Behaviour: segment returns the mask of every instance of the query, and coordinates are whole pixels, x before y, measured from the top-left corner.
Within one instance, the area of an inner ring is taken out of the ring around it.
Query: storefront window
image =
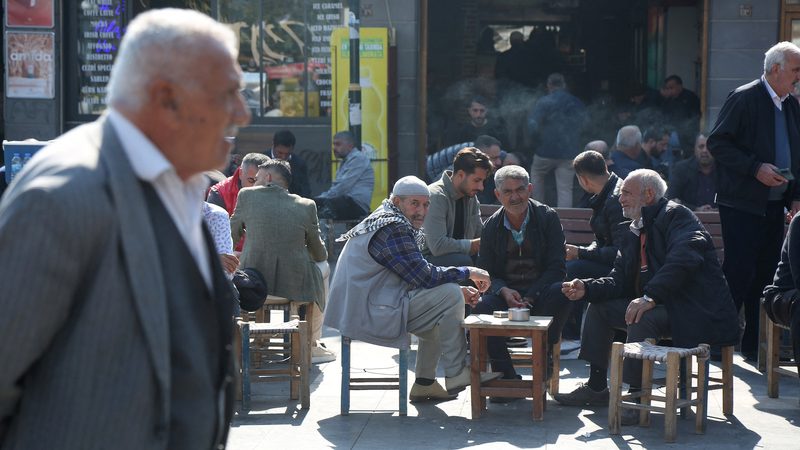
[[[329,38],[333,28],[342,26],[343,7],[341,2],[332,2],[285,0],[265,0],[258,2],[247,0],[219,0],[218,19],[232,28],[239,38],[240,46],[239,62],[244,73],[245,86],[243,92],[255,120],[273,117],[325,117],[330,115],[331,105],[331,87]]]

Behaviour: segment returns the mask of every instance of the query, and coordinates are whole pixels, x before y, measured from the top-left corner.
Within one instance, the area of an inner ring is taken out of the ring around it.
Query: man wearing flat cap
[[[464,303],[474,304],[490,284],[488,272],[476,267],[438,267],[427,262],[420,250],[423,237],[421,228],[430,204],[428,186],[416,176],[406,176],[397,181],[390,197],[358,225],[337,239],[346,243],[342,251],[331,283],[324,324],[340,330],[341,335],[373,344],[404,349],[409,347],[408,333],[413,333],[420,339],[416,361],[416,380],[410,392],[410,401],[449,400],[470,384],[470,371],[465,362],[467,345],[461,324],[463,319]],[[437,364],[441,360],[445,377],[444,389],[435,379]],[[478,288],[462,287],[457,283],[471,279]],[[482,374],[482,381],[498,378],[499,374]]]

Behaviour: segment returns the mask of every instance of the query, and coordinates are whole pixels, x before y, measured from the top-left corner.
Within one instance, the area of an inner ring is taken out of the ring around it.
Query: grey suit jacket
[[[15,180],[0,203],[0,365],[0,448],[28,449],[41,448],[80,449],[107,448],[154,449],[167,447],[170,412],[170,365],[168,321],[164,281],[148,211],[138,181],[110,123],[103,117],[69,132],[41,151]]]

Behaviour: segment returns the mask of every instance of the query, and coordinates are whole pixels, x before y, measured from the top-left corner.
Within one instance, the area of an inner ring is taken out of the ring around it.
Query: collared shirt
[[[504,216],[504,225],[506,229],[510,231],[512,237],[517,244],[520,248],[525,239],[526,229],[529,221],[530,215],[530,204],[529,206],[522,224],[519,231],[515,230],[511,224],[506,213]]]
[[[233,254],[233,248],[229,216],[226,210],[214,204],[203,202],[203,214],[205,222],[213,239],[216,252],[220,254]]]
[[[640,218],[636,220],[632,220],[629,226],[630,230],[638,237],[640,234],[643,227],[643,220],[640,216]]]
[[[334,198],[347,196],[351,198],[366,211],[370,210],[370,205],[374,184],[374,174],[369,157],[361,151],[354,147],[344,159],[336,173],[336,178],[332,183],[331,188],[317,197],[322,198]]]
[[[108,114],[108,118],[118,135],[122,146],[136,176],[140,179],[152,185],[188,247],[209,289],[212,285],[210,261],[202,229],[203,211],[203,196],[207,183],[204,174],[197,174],[184,181],[178,176],[173,166],[145,135],[120,113],[110,108]]]
[[[469,278],[469,270],[465,267],[439,267],[431,264],[422,256],[413,234],[407,225],[396,223],[391,223],[378,230],[371,239],[368,246],[369,254],[374,260],[394,273],[411,285],[413,289],[420,288],[432,288],[446,283],[463,281]]]
[[[784,95],[780,98],[770,85],[766,79],[764,75],[762,75],[761,78],[762,83],[764,84],[771,99],[778,110],[782,110],[782,102],[788,98],[789,94]]]

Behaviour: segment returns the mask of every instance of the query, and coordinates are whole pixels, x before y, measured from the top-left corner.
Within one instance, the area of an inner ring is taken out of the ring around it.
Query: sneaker
[[[410,402],[437,401],[445,401],[455,399],[457,395],[449,394],[441,385],[438,381],[434,381],[434,383],[428,386],[421,385],[415,382],[412,387],[409,397]]]
[[[471,384],[470,371],[470,366],[465,365],[459,374],[453,377],[446,377],[445,382],[445,386],[448,394],[456,394],[464,389]],[[481,372],[480,377],[480,384],[502,377],[502,373],[498,372]]]
[[[598,392],[593,390],[586,384],[582,383],[579,387],[570,393],[562,394],[556,394],[552,397],[559,403],[566,406],[608,406],[609,402],[609,392],[608,388]]]
[[[311,360],[312,364],[325,363],[335,361],[337,357],[335,353],[321,346],[313,346],[311,353]]]

